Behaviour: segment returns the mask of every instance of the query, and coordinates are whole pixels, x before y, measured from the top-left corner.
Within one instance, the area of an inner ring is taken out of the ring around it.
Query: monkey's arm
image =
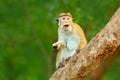
[[[59,49],[65,46],[64,42],[62,41],[58,41],[52,45],[54,49],[60,50]]]

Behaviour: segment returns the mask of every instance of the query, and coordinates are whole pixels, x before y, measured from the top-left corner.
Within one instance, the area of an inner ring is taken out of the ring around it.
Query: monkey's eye
[[[59,19],[57,17],[56,21],[59,22]]]
[[[65,18],[62,19],[65,20]]]
[[[70,18],[67,18],[68,21]]]

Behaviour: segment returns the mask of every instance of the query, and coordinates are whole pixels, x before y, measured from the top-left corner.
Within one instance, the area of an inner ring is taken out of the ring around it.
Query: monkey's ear
[[[75,21],[74,17],[73,19],[72,17],[72,21]]]
[[[59,22],[59,19],[57,17],[56,21]]]

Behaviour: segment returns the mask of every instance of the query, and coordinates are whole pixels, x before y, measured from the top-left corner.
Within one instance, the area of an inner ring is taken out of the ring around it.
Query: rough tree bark
[[[71,58],[65,66],[65,67],[59,69],[51,76],[50,80],[83,80],[94,70],[102,63],[103,63],[104,59],[105,59],[112,54],[114,55],[116,52],[120,51],[120,47],[119,49],[120,43],[120,8],[119,8],[108,23],[103,29],[103,30],[94,37],[86,46],[82,51],[81,49],[81,52]]]
[[[113,52],[115,53],[111,55],[106,59],[104,61],[98,68],[94,70],[90,76],[90,79],[93,80],[102,80],[105,74],[109,69],[110,68],[112,68],[109,66],[113,66],[112,65],[120,56],[120,45],[115,52]]]

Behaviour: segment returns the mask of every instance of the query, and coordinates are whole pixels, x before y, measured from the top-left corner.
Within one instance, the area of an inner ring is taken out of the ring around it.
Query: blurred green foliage
[[[87,40],[90,41],[95,35],[97,33],[102,29],[109,20],[120,5],[120,0],[68,0],[0,0],[0,80],[48,80],[49,78],[55,70],[55,57],[56,53],[52,50],[51,46],[53,42],[57,41],[57,26],[58,28],[56,21],[55,21],[58,15],[62,12],[69,12],[73,15],[76,20],[76,21],[84,30],[86,34]],[[120,68],[119,70],[120,63],[120,59],[118,59],[115,63],[105,75],[103,80],[120,80],[119,73],[120,75]]]

